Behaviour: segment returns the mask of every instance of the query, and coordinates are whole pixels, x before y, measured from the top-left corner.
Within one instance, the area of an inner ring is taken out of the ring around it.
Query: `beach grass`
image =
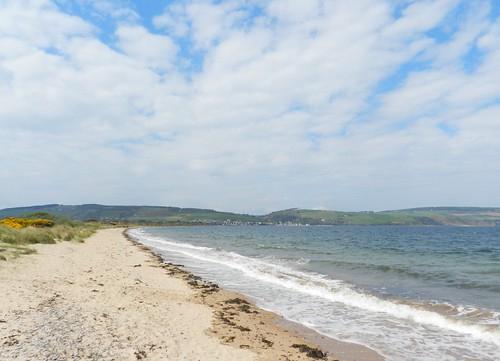
[[[8,260],[26,254],[34,253],[36,251],[29,245],[40,244],[51,244],[63,241],[82,241],[92,235],[100,226],[96,223],[80,222],[72,221],[47,215],[41,215],[45,218],[40,218],[40,214],[28,215],[22,218],[12,218],[0,220],[0,260]]]

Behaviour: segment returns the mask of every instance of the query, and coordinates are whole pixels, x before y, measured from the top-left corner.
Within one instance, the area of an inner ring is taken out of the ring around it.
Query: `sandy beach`
[[[205,282],[177,265],[165,263],[145,247],[133,242],[123,234],[124,229],[102,229],[83,243],[68,242],[36,246],[37,253],[0,263],[0,283],[2,291],[0,306],[0,354],[2,360],[209,360],[310,360],[314,359],[372,361],[383,360],[376,353],[364,347],[325,338],[286,322],[276,315],[258,308],[240,295],[220,289],[217,285]]]

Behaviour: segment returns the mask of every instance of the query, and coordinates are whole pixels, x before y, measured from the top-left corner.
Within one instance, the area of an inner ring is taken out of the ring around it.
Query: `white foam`
[[[412,306],[382,299],[370,294],[362,293],[343,281],[328,279],[323,275],[298,271],[284,265],[274,264],[258,259],[243,256],[234,252],[217,251],[208,247],[202,247],[151,236],[140,230],[131,230],[130,234],[163,250],[177,252],[191,258],[220,264],[239,271],[251,278],[308,295],[322,298],[331,302],[335,302],[375,313],[380,313],[419,324],[437,327],[465,335],[500,346],[500,330],[494,330],[483,325],[467,323],[463,321],[449,318],[436,312],[416,308]]]

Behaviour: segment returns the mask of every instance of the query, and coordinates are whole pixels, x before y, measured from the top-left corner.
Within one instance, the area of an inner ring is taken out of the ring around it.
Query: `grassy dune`
[[[99,226],[98,224],[73,221],[69,221],[64,219],[59,219],[49,215],[34,214],[36,215],[28,215],[23,218],[12,218],[0,220],[0,260],[5,260],[17,257],[24,254],[29,254],[36,251],[29,245],[38,244],[49,244],[61,241],[81,241],[93,234]]]

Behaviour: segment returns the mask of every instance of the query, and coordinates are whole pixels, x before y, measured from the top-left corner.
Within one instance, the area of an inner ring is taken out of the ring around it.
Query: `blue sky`
[[[213,208],[258,213],[290,207],[368,210],[441,205],[500,205],[500,193],[493,191],[500,180],[500,65],[500,3],[496,1],[423,0],[419,1],[318,0],[304,1],[266,0],[113,1],[105,0],[7,0],[0,3],[0,103],[0,139],[5,150],[1,156],[0,207],[45,203],[158,204]]]

